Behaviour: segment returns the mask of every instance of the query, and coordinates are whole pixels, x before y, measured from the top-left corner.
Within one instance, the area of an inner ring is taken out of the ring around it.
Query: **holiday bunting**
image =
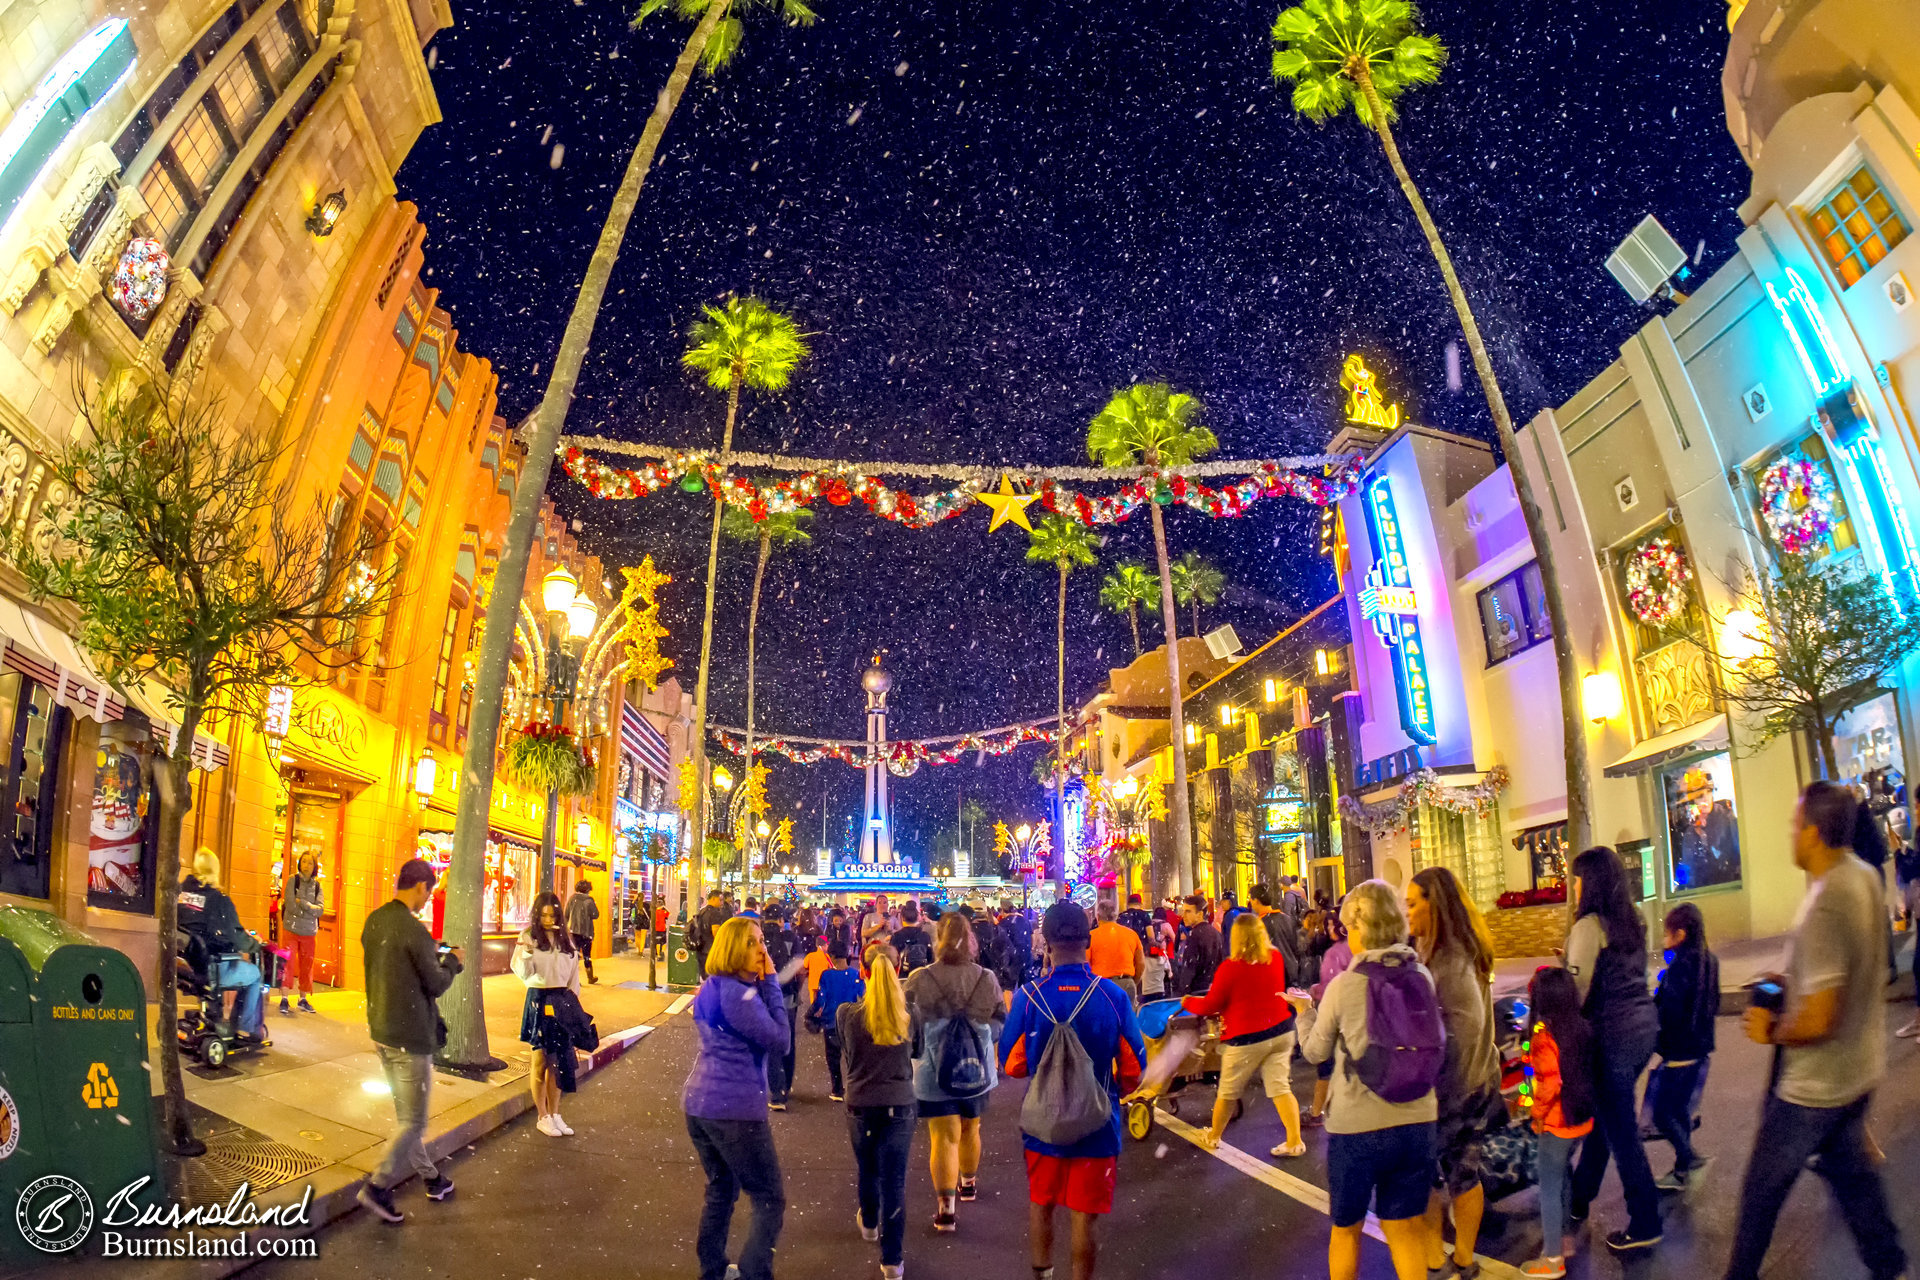
[[[1394,798],[1370,805],[1362,804],[1349,794],[1339,797],[1342,816],[1361,826],[1375,839],[1406,829],[1412,809],[1423,805],[1458,814],[1484,815],[1493,805],[1510,780],[1505,766],[1495,766],[1479,783],[1466,787],[1451,787],[1443,784],[1433,769],[1420,769],[1403,782]]]
[[[952,765],[973,752],[999,757],[1028,742],[1054,742],[1056,734],[1049,719],[958,735],[920,740],[899,740],[883,743],[879,758],[898,776],[907,776],[921,765]],[[842,740],[755,736],[755,752],[772,751],[800,764],[812,764],[831,758],[860,769],[867,765],[868,744],[863,740]],[[712,737],[730,752],[745,754],[744,735],[738,730],[716,725],[711,729]]]

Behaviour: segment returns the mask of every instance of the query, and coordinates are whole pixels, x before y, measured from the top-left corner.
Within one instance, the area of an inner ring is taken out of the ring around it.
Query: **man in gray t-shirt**
[[[1884,913],[1879,875],[1849,851],[1858,805],[1849,789],[1819,781],[1804,790],[1794,815],[1793,857],[1810,882],[1790,936],[1784,1006],[1778,1011],[1755,1007],[1745,1015],[1749,1038],[1776,1047],[1775,1074],[1746,1171],[1727,1280],[1757,1280],[1778,1214],[1801,1168],[1815,1155],[1874,1280],[1893,1280],[1906,1272],[1905,1260],[1864,1126],[1872,1089],[1885,1071],[1884,980]]]

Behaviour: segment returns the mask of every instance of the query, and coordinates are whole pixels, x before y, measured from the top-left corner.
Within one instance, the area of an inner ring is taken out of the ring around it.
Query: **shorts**
[[[917,1104],[919,1117],[923,1119],[953,1117],[969,1120],[978,1120],[984,1115],[990,1093],[983,1093],[973,1098],[942,1100],[920,1100]]]
[[[1329,1133],[1328,1138],[1329,1210],[1334,1227],[1355,1227],[1364,1221],[1370,1207],[1383,1222],[1421,1217],[1426,1212],[1434,1175],[1434,1123],[1421,1122],[1359,1133]]]
[[[1435,1127],[1435,1146],[1436,1168],[1433,1186],[1454,1195],[1465,1194],[1481,1183],[1485,1162],[1483,1138],[1489,1130],[1504,1121],[1504,1105],[1498,1093],[1490,1091],[1471,1096],[1456,1107],[1443,1106]]]
[[[1220,1073],[1217,1100],[1231,1101],[1239,1098],[1256,1072],[1260,1075],[1267,1097],[1274,1100],[1291,1095],[1291,1065],[1296,1033],[1289,1031],[1273,1038],[1250,1044],[1219,1044]]]
[[[1117,1157],[1061,1157],[1030,1151],[1025,1152],[1031,1203],[1049,1207],[1059,1205],[1079,1214],[1105,1215],[1112,1211],[1116,1183]]]

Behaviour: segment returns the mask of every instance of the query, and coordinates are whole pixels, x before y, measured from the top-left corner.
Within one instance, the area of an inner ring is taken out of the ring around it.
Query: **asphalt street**
[[[452,1200],[431,1204],[414,1184],[399,1192],[407,1223],[390,1227],[359,1211],[323,1231],[319,1262],[262,1264],[251,1276],[504,1277],[696,1277],[692,1242],[704,1186],[679,1108],[680,1089],[693,1053],[693,1028],[683,1015],[664,1025],[564,1105],[576,1136],[554,1140],[534,1130],[531,1114],[461,1153],[446,1170],[459,1184]],[[1277,1116],[1256,1094],[1219,1157],[1198,1149],[1177,1123],[1158,1127],[1146,1142],[1128,1144],[1121,1161],[1116,1211],[1102,1226],[1100,1275],[1115,1277],[1325,1276],[1324,1133],[1309,1129],[1309,1155],[1283,1162],[1264,1155],[1282,1136]],[[1724,1269],[1738,1191],[1765,1078],[1766,1052],[1740,1038],[1738,1021],[1723,1018],[1700,1130],[1701,1149],[1716,1161],[1703,1186],[1687,1197],[1668,1197],[1666,1242],[1650,1256],[1623,1266],[1602,1248],[1570,1259],[1570,1276],[1636,1280],[1710,1280]],[[804,1036],[793,1110],[773,1117],[789,1202],[776,1268],[782,1277],[876,1277],[878,1251],[854,1230],[853,1167],[841,1105],[828,1102],[819,1037]],[[936,1236],[924,1133],[915,1140],[905,1264],[916,1280],[1027,1277],[1025,1189],[1016,1119],[1023,1084],[1011,1080],[998,1089],[987,1120],[980,1201],[963,1206],[958,1234]],[[1920,1050],[1890,1034],[1912,1011],[1905,1001],[1886,1006],[1893,1067],[1875,1105],[1873,1130],[1886,1152],[1890,1200],[1909,1247],[1920,1247],[1920,1154],[1914,1135],[1920,1108]],[[1822,1182],[1807,1174],[1782,1212],[1766,1277],[1850,1280],[1866,1275]],[[1539,1249],[1535,1193],[1527,1190],[1490,1209],[1481,1243],[1489,1277],[1505,1277]],[[1625,1219],[1612,1175],[1593,1214],[1594,1239]],[[1390,1280],[1385,1246],[1370,1238],[1363,1247],[1362,1276]],[[1202,1123],[1212,1089],[1195,1086],[1180,1111]],[[1310,1097],[1311,1071],[1296,1066],[1296,1093]],[[1650,1151],[1656,1174],[1671,1163],[1664,1145]],[[746,1229],[745,1200],[735,1222],[735,1248]]]

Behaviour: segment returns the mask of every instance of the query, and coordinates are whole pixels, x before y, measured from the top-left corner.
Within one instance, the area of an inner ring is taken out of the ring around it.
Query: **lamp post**
[[[547,678],[542,694],[551,707],[550,723],[563,728],[570,705],[576,697],[580,653],[598,620],[598,608],[588,594],[580,590],[578,581],[564,565],[557,565],[542,581],[542,600],[548,619],[546,666]],[[550,787],[547,794],[540,872],[540,892],[553,892],[559,814],[557,789]]]

